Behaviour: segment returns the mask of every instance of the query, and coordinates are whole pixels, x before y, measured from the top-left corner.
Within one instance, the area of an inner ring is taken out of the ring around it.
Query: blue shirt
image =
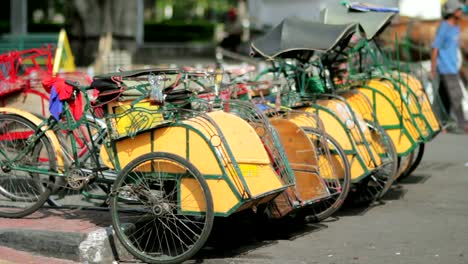
[[[434,41],[432,47],[438,49],[437,67],[440,74],[458,74],[458,52],[459,48],[460,28],[457,26],[451,25],[446,21],[442,21],[439,27]]]

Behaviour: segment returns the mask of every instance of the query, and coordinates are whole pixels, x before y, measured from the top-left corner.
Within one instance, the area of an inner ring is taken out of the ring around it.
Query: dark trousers
[[[442,104],[446,111],[446,113],[451,113],[451,112],[455,115],[457,123],[459,127],[463,128],[465,124],[465,120],[462,103],[463,95],[462,90],[463,88],[460,84],[460,79],[459,75],[455,74],[440,74],[440,80],[439,93],[442,103]]]

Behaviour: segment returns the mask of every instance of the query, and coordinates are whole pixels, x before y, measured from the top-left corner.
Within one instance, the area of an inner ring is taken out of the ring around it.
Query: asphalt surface
[[[351,264],[438,263],[457,264],[468,264],[468,136],[443,134],[427,145],[425,155],[421,165],[408,179],[397,185],[389,192],[382,203],[370,207],[348,207],[340,211],[336,217],[323,222],[306,224],[292,221],[277,223],[255,223],[241,218],[228,221],[216,221],[213,235],[205,247],[189,263],[298,263]],[[45,261],[38,256],[28,255],[24,252],[13,252],[3,249],[0,253],[0,263],[40,263],[60,261],[49,259]],[[60,227],[59,215],[44,219],[53,229]],[[94,214],[88,214],[81,217],[77,211],[72,218],[74,222],[84,218],[96,223],[92,218]],[[109,226],[103,222],[96,226]],[[63,218],[70,222],[69,216]],[[46,219],[55,219],[57,223]],[[77,223],[75,228],[82,228]]]
[[[426,264],[439,263],[464,264],[468,263],[468,136],[443,134],[427,145],[425,155],[421,165],[410,177],[392,189],[384,199],[384,203],[368,208],[346,208],[338,213],[337,217],[318,224],[300,224],[292,222],[272,225],[249,226],[244,230],[235,227],[235,222],[231,227],[220,233],[214,247],[202,251],[197,257],[205,263],[302,263],[357,264],[422,263]]]

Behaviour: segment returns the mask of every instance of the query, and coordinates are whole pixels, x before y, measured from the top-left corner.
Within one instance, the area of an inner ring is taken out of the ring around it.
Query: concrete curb
[[[11,229],[9,230],[0,230],[0,245],[26,251],[37,253],[41,255],[59,258],[69,259],[75,261],[79,260],[78,244],[84,239],[85,234],[64,232],[55,232],[38,230],[16,229]]]
[[[112,227],[108,227],[106,228],[101,228],[90,233],[86,236],[84,240],[80,242],[79,249],[79,259],[80,263],[92,264],[96,263],[109,263],[113,262],[117,263],[116,260],[123,261],[130,261],[135,262],[133,256],[123,247],[119,241],[115,236]]]
[[[0,230],[0,245],[16,249],[35,253],[44,256],[71,260],[86,264],[109,263],[117,263],[116,260],[122,260],[133,261],[132,257],[123,247],[114,236],[112,227],[100,228],[89,233],[65,232],[61,232],[37,230],[19,229]]]

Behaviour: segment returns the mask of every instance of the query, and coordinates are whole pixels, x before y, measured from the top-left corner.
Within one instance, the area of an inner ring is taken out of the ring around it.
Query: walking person
[[[462,8],[464,7],[456,0],[448,0],[444,7],[444,19],[440,24],[434,41],[432,47],[432,54],[431,58],[432,66],[432,75],[434,79],[438,75],[440,80],[439,93],[447,113],[451,112],[456,116],[457,127],[453,131],[462,133],[468,130],[465,120],[462,103],[463,96],[460,76],[458,67],[459,63],[459,59],[458,55],[459,47],[460,32],[459,21],[462,17],[463,13]]]

